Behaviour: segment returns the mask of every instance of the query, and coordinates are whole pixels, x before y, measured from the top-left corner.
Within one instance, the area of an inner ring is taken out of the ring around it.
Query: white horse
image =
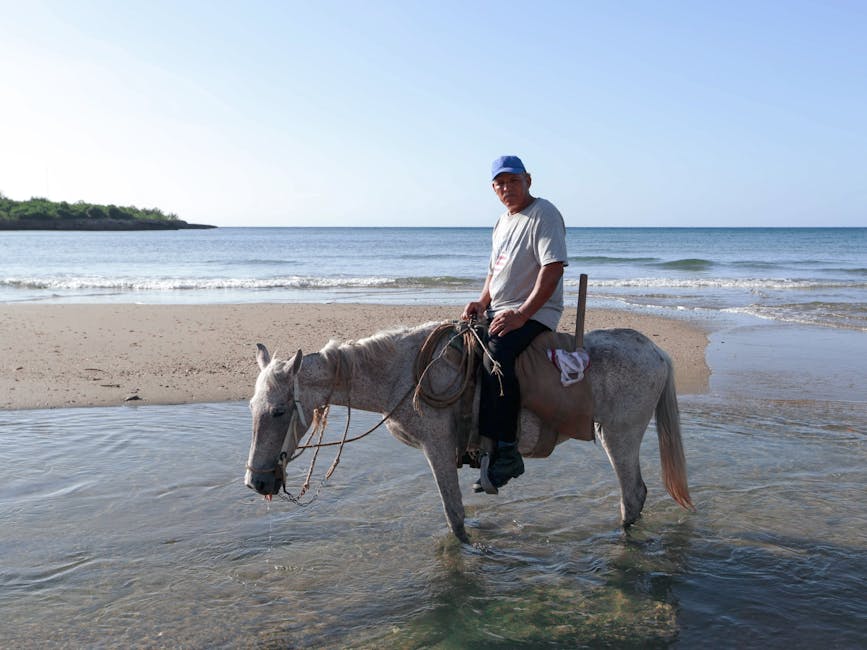
[[[456,460],[463,454],[459,433],[460,403],[438,409],[427,406],[417,410],[409,397],[416,385],[414,366],[419,349],[438,323],[430,323],[416,327],[382,332],[362,340],[341,345],[332,341],[319,352],[303,356],[300,349],[290,360],[272,359],[264,345],[258,345],[257,359],[260,370],[251,404],[253,431],[244,484],[265,496],[276,494],[284,485],[286,463],[291,460],[300,440],[323,406],[336,404],[384,414],[387,427],[398,440],[424,451],[439,491],[449,528],[463,542],[468,542]],[[633,523],[641,513],[647,493],[639,465],[639,446],[652,417],[656,416],[663,482],[670,495],[684,508],[693,509],[688,492],[672,363],[668,355],[642,334],[630,329],[595,330],[586,334],[583,344],[591,357],[590,370],[596,434],[606,452],[621,487],[620,509],[623,526]],[[525,409],[521,413],[520,451],[527,453],[538,434],[540,423],[535,415]],[[441,356],[445,363],[433,364],[430,375],[434,387],[451,384],[458,369],[450,355]],[[473,427],[477,427],[478,391],[475,398]],[[521,489],[514,481],[508,489]]]

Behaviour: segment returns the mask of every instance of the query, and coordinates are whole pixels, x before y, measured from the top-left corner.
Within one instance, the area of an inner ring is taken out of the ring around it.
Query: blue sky
[[[518,153],[534,177],[534,194],[553,200],[571,226],[865,226],[867,218],[867,2],[349,2],[27,2],[0,0],[0,190],[5,196],[157,207],[189,221],[225,225],[337,225],[491,226],[502,208],[490,188],[489,165],[498,154]]]

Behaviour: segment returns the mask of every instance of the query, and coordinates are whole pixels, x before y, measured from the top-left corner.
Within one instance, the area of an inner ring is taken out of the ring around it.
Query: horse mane
[[[319,353],[327,363],[333,367],[338,367],[337,364],[346,364],[351,374],[357,366],[372,363],[382,364],[392,357],[398,349],[400,343],[408,338],[426,336],[432,328],[441,323],[432,321],[420,325],[412,326],[401,326],[381,331],[370,336],[356,341],[349,341],[342,344],[332,339]]]
[[[337,376],[353,377],[357,367],[373,363],[382,365],[388,363],[397,353],[400,343],[408,338],[417,338],[422,339],[441,322],[432,321],[420,325],[412,326],[401,326],[381,331],[363,339],[341,343],[332,338],[318,353],[327,366],[335,370]],[[285,384],[293,366],[294,358],[280,359],[275,356],[259,378],[268,389],[279,389]]]

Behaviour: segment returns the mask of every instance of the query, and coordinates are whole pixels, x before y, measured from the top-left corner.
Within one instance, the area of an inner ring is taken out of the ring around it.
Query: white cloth
[[[562,349],[547,349],[549,358],[561,373],[561,382],[563,386],[568,386],[581,381],[584,377],[584,372],[590,365],[589,355],[582,347],[574,352],[570,352]]]

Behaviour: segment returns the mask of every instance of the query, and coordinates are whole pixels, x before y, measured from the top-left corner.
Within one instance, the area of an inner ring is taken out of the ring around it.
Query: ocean
[[[867,229],[574,229],[568,230],[567,290],[574,301],[579,272],[590,275],[588,309],[608,307],[689,320],[709,330],[710,392],[679,397],[694,514],[681,510],[661,488],[656,437],[650,428],[640,451],[648,498],[642,518],[626,532],[619,525],[617,483],[602,449],[591,443],[565,443],[548,459],[527,461],[527,473],[494,497],[472,494],[473,470],[459,473],[474,547],[461,547],[449,536],[425,458],[381,431],[347,447],[337,471],[306,508],[276,499],[268,504],[241,484],[251,428],[246,403],[0,411],[0,647],[512,648],[622,647],[633,648],[862,648],[867,646],[867,448],[867,393],[863,361],[867,356]],[[217,230],[146,233],[0,232],[0,303],[148,302],[153,303],[319,302],[463,303],[477,295],[483,280],[491,230],[404,228],[222,228]],[[378,417],[353,411],[350,431],[361,433]],[[340,435],[346,412],[335,408],[331,416],[334,437]],[[300,485],[307,467],[291,466],[290,484]]]
[[[66,302],[229,303],[257,301],[320,302],[462,303],[477,296],[485,275],[491,232],[489,228],[221,228],[201,231],[99,233],[18,231],[0,233],[0,303],[30,301]],[[577,294],[578,274],[587,273],[590,279],[589,304],[657,312],[687,311],[711,320],[723,314],[742,314],[775,321],[867,331],[867,228],[822,229],[634,228],[568,228],[569,267],[565,287]]]

